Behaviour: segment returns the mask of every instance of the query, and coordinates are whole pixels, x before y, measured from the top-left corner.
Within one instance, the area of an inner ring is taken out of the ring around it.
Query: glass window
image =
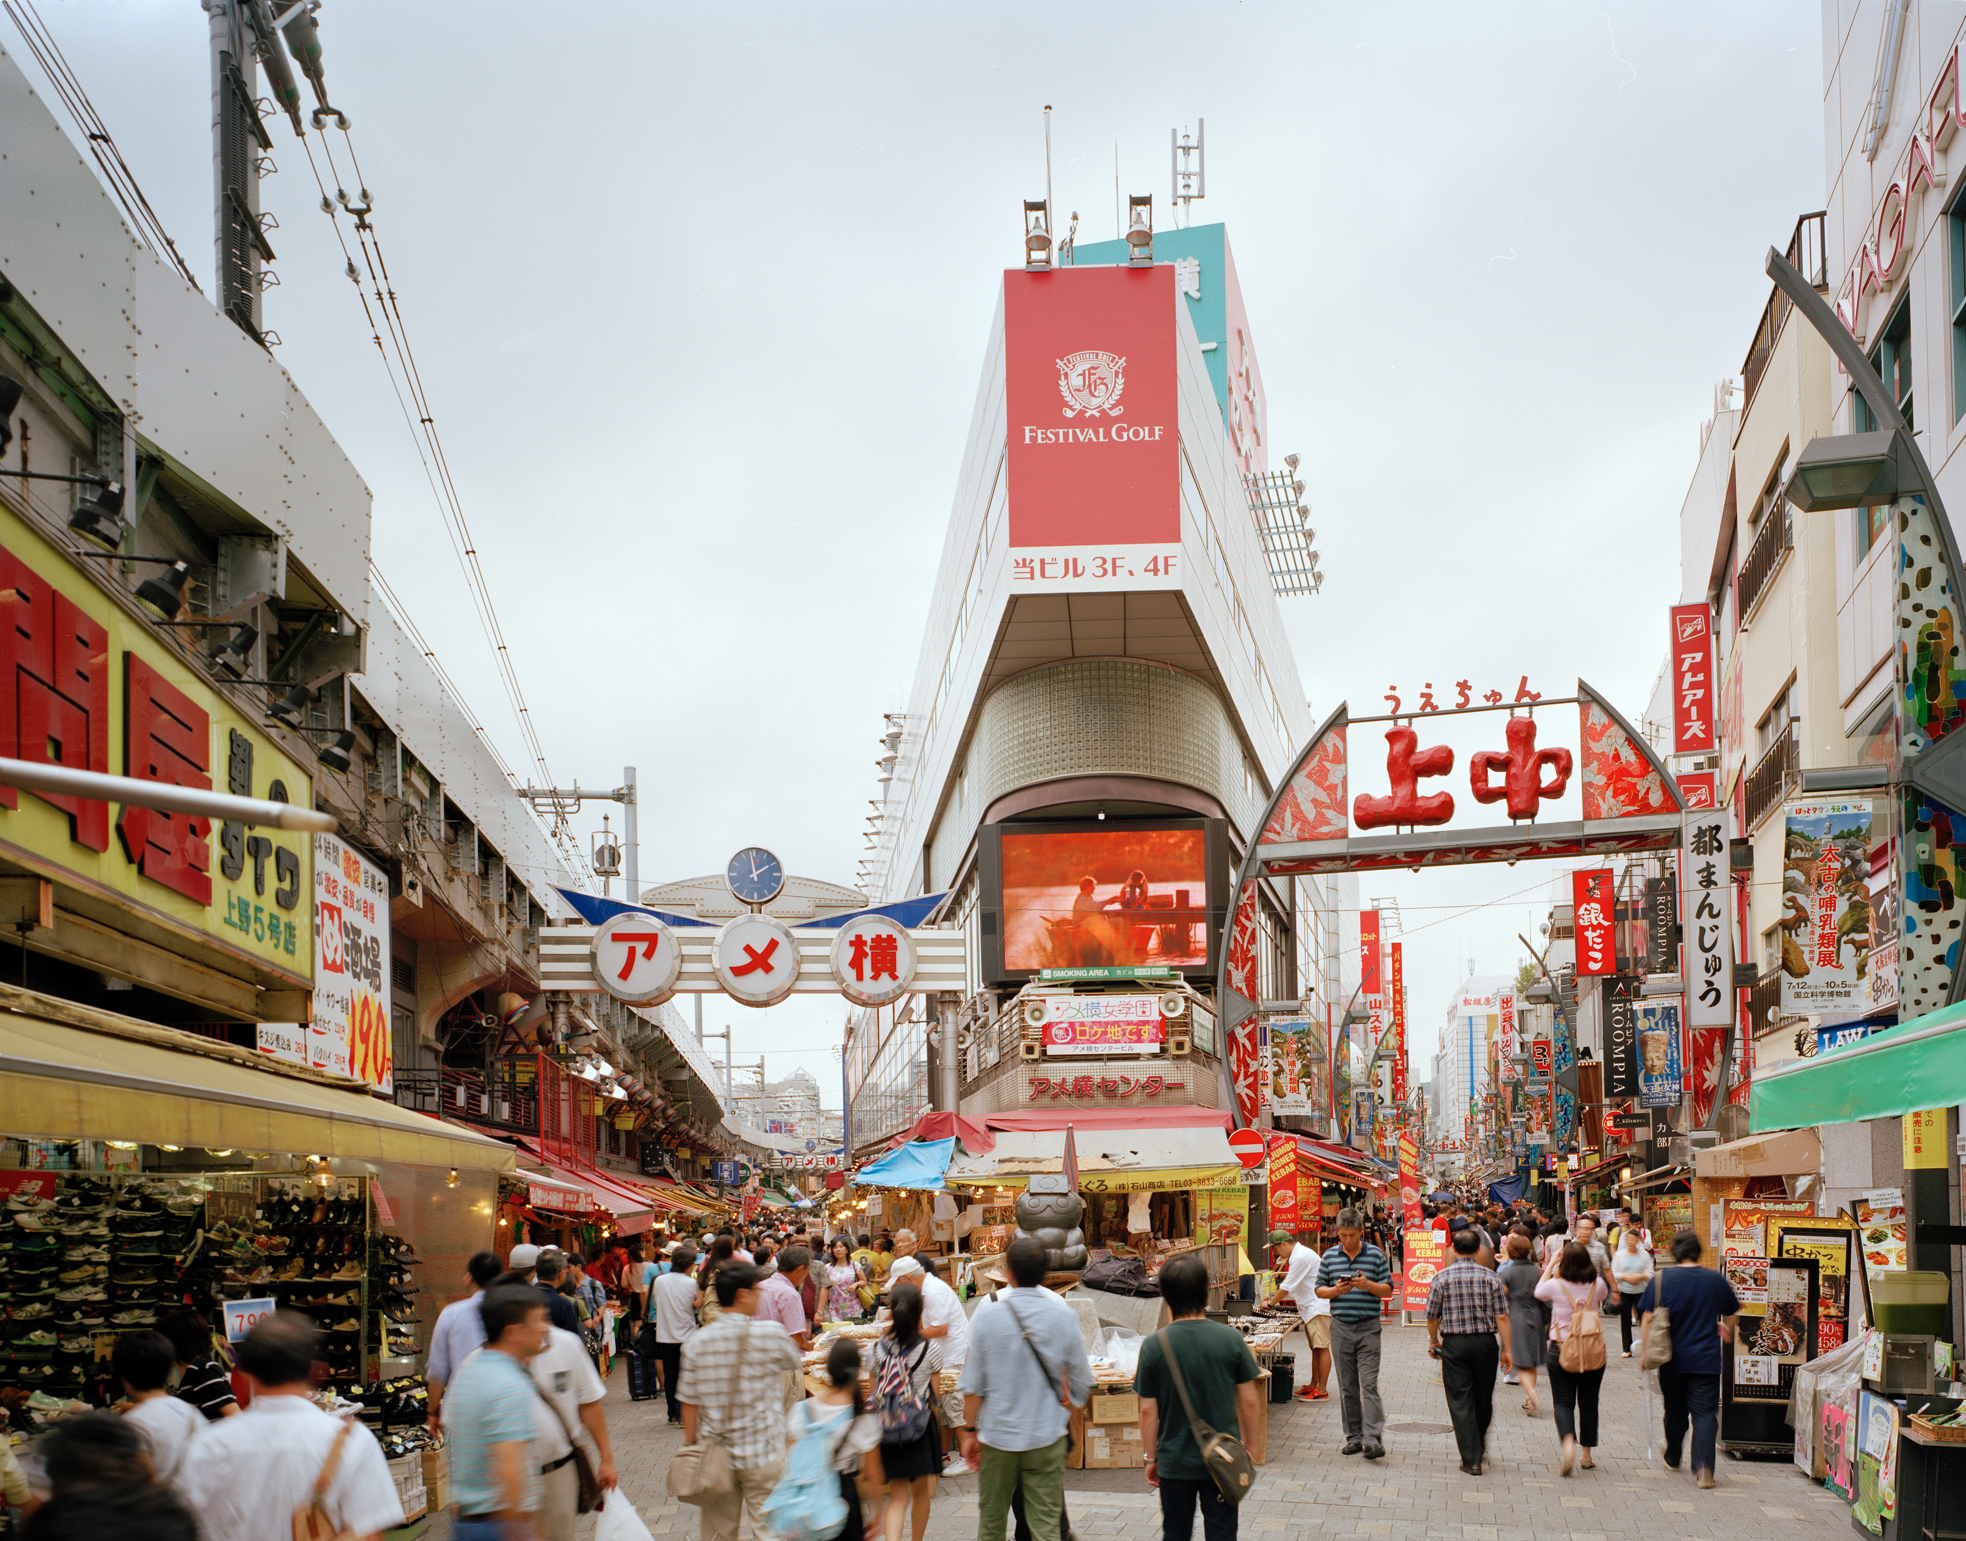
[[[1892,393],[1908,429],[1915,429],[1910,320],[1910,306],[1908,300],[1901,305],[1885,326],[1877,346],[1869,355],[1870,361],[1888,390]],[[1875,431],[1880,425],[1859,392],[1854,397],[1854,419],[1858,432]]]

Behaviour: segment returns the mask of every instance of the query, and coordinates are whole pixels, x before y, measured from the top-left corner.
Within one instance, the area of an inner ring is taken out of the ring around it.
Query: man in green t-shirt
[[[1200,1504],[1206,1541],[1228,1541],[1236,1535],[1238,1507],[1222,1498],[1203,1466],[1180,1393],[1168,1368],[1164,1344],[1175,1356],[1196,1417],[1218,1432],[1233,1432],[1247,1444],[1258,1420],[1258,1368],[1242,1336],[1234,1328],[1204,1319],[1209,1282],[1205,1263],[1191,1252],[1171,1259],[1159,1270],[1160,1291],[1173,1319],[1169,1326],[1142,1343],[1135,1376],[1147,1484],[1160,1490],[1164,1537],[1184,1540],[1192,1534],[1196,1503]]]

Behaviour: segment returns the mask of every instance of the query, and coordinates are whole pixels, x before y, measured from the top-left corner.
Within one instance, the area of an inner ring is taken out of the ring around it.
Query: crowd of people
[[[579,1514],[619,1487],[598,1366],[611,1313],[687,1446],[719,1445],[729,1458],[729,1487],[701,1500],[703,1541],[736,1541],[746,1514],[756,1535],[787,1534],[787,1508],[825,1504],[844,1541],[863,1541],[863,1493],[881,1503],[881,1541],[923,1541],[941,1478],[978,1473],[979,1537],[1071,1541],[1063,1478],[1072,1409],[1085,1407],[1094,1383],[1078,1316],[1046,1283],[1046,1254],[1028,1237],[1009,1246],[1001,1287],[968,1310],[908,1229],[822,1239],[802,1228],[718,1231],[639,1247],[616,1240],[589,1267],[579,1254],[527,1244],[469,1259],[460,1296],[436,1318],[427,1356],[430,1422],[448,1441],[453,1532],[459,1541],[574,1541]],[[126,1396],[116,1410],[67,1419],[39,1442],[40,1490],[31,1493],[10,1457],[0,1467],[7,1502],[25,1508],[27,1541],[121,1533],[127,1541],[237,1541],[293,1533],[311,1511],[324,1535],[372,1537],[404,1520],[379,1442],[359,1421],[331,1416],[313,1398],[323,1350],[312,1322],[280,1311],[235,1346],[239,1398],[203,1321],[189,1314],[117,1339],[112,1366]],[[1671,1357],[1660,1373],[1667,1465],[1689,1459],[1700,1487],[1714,1485],[1720,1358],[1741,1304],[1689,1232],[1671,1238],[1669,1266],[1655,1266],[1653,1236],[1628,1209],[1603,1229],[1589,1213],[1567,1224],[1527,1203],[1473,1205],[1444,1197],[1421,1217],[1452,1253],[1429,1286],[1425,1320],[1465,1473],[1483,1474],[1497,1383],[1519,1386],[1525,1414],[1541,1417],[1545,1381],[1560,1476],[1594,1467],[1609,1346],[1602,1320],[1616,1307],[1622,1357],[1642,1354],[1659,1306],[1668,1306]],[[1202,1454],[1211,1430],[1248,1438],[1256,1427],[1259,1371],[1240,1333],[1205,1316],[1210,1281],[1199,1256],[1170,1258],[1157,1275],[1170,1323],[1142,1341],[1135,1378],[1146,1483],[1159,1494],[1165,1537],[1188,1538],[1198,1510],[1207,1541],[1230,1541],[1237,1516]],[[1338,1400],[1343,1455],[1386,1456],[1380,1337],[1403,1246],[1381,1215],[1350,1206],[1337,1213],[1333,1245],[1279,1230],[1270,1238],[1280,1306],[1300,1313],[1311,1352],[1300,1401]],[[878,1335],[834,1339],[809,1396],[802,1357],[830,1324],[872,1322]]]

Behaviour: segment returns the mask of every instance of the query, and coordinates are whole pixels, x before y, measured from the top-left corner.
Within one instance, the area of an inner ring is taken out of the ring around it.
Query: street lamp
[[[1905,461],[1895,430],[1879,430],[1865,433],[1819,437],[1804,448],[1784,495],[1803,512],[1836,510],[1892,502],[1902,488],[1919,491],[1919,471]]]

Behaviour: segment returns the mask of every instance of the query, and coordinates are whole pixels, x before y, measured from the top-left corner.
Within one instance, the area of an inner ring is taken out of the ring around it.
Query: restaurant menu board
[[[1691,1228],[1693,1219],[1692,1196],[1687,1194],[1653,1196],[1647,1200],[1646,1220],[1653,1235],[1655,1258],[1663,1261],[1668,1258],[1671,1240],[1676,1233]]]
[[[1447,1262],[1446,1233],[1411,1229],[1404,1234],[1403,1310],[1409,1312],[1425,1312],[1431,1283]]]
[[[1810,1260],[1742,1256],[1723,1259],[1722,1271],[1742,1303],[1729,1359],[1728,1394],[1732,1401],[1787,1401],[1795,1369],[1815,1356],[1816,1265]],[[1793,1440],[1786,1436],[1782,1442],[1786,1448]]]
[[[1851,1258],[1854,1233],[1848,1222],[1835,1217],[1812,1217],[1803,1221],[1770,1220],[1768,1227],[1771,1253],[1780,1258],[1812,1258],[1817,1264],[1817,1356],[1843,1345],[1851,1335],[1853,1274]]]
[[[1907,1215],[1901,1189],[1872,1190],[1857,1207],[1860,1249],[1869,1272],[1904,1271],[1908,1266],[1906,1225]]]
[[[1768,1223],[1771,1219],[1813,1215],[1813,1200],[1728,1199],[1723,1201],[1723,1226],[1721,1250],[1723,1257],[1745,1256],[1764,1257],[1773,1254],[1768,1238]]]

